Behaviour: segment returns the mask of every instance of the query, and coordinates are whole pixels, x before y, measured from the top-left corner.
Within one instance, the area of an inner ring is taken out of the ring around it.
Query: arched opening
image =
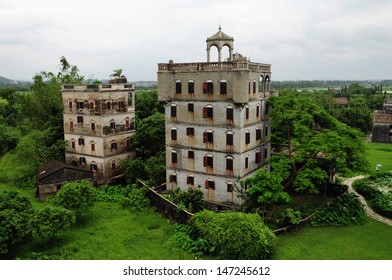
[[[219,53],[220,51],[218,46],[216,45],[211,45],[208,51],[209,51],[209,62],[218,62],[219,60]]]

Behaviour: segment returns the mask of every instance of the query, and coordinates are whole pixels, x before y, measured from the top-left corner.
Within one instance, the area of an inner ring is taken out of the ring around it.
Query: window
[[[268,159],[268,148],[265,148],[264,151],[264,159]]]
[[[249,119],[249,107],[246,107],[246,119]]]
[[[226,160],[226,170],[228,170],[232,171],[233,169],[233,158],[231,157],[227,157]]]
[[[246,170],[249,166],[249,158],[247,155],[245,158],[245,168]]]
[[[192,176],[188,176],[187,179],[187,184],[192,185],[193,187],[194,183],[194,177]]]
[[[172,118],[176,118],[177,116],[177,109],[176,105],[171,105],[171,116]]]
[[[89,108],[90,110],[94,110],[94,102],[90,101],[89,104]]]
[[[77,104],[77,109],[84,109],[84,102],[80,101],[78,101]]]
[[[77,116],[77,123],[79,124],[83,124],[83,116]]]
[[[254,79],[253,84],[253,93],[256,93],[256,82]]]
[[[70,125],[70,130],[73,130],[74,128],[74,126],[73,121],[70,121],[69,127]]]
[[[192,127],[187,127],[186,132],[187,135],[190,136],[194,136],[194,128]]]
[[[245,135],[245,144],[250,144],[250,132],[246,132]]]
[[[256,118],[259,118],[260,116],[260,106],[258,103],[256,106]]]
[[[181,81],[176,81],[176,94],[181,94],[182,92],[182,90]]]
[[[81,145],[85,145],[84,138],[79,138],[78,140],[78,144]]]
[[[177,151],[172,151],[171,154],[171,162],[174,164],[178,163],[177,162]]]
[[[116,142],[112,142],[111,144],[111,148],[112,152],[113,150],[117,150],[117,143]]]
[[[227,94],[227,82],[223,81],[225,82],[221,81],[223,82],[220,82],[220,94]]]
[[[111,109],[111,101],[107,101],[106,104],[106,109],[109,110]]]
[[[111,163],[111,169],[114,170],[116,169],[116,162],[113,160]]]
[[[194,151],[188,151],[188,159],[194,159]]]
[[[231,146],[233,146],[233,133],[227,133],[226,136],[226,145]]]
[[[189,103],[188,106],[188,112],[194,113],[194,104],[193,103]]]
[[[269,125],[265,126],[265,137],[269,136],[268,135],[268,126]]]
[[[71,101],[69,101],[68,104],[70,110],[74,109],[73,108],[73,102]]]
[[[233,108],[229,107],[227,108],[226,109],[226,120],[231,121],[233,121]]]
[[[177,129],[173,128],[175,129],[171,129],[171,139],[172,141],[176,141],[177,139]]]
[[[177,176],[173,174],[172,173],[169,177],[169,181],[172,183],[177,183]]]
[[[75,149],[75,141],[72,141],[71,144],[71,148],[74,149]]]
[[[230,182],[228,182],[227,185],[227,192],[231,193],[232,191],[233,193],[234,187],[233,189],[233,184]]]
[[[80,157],[79,160],[80,164],[85,165],[86,163],[86,158],[84,157]]]
[[[188,84],[188,94],[194,94],[194,82],[193,81],[189,81]]]
[[[91,163],[90,166],[90,170],[94,172],[97,172],[97,167],[96,163]]]
[[[256,140],[260,140],[262,135],[262,131],[261,128],[257,127],[259,128],[256,128]]]
[[[111,121],[110,123],[110,127],[113,131],[114,130],[116,129],[116,125],[114,121]]]
[[[205,183],[205,188],[208,189],[208,188],[215,189],[215,182],[210,180],[206,180]]]
[[[212,169],[213,165],[213,157],[211,156],[204,156],[203,163],[204,167],[211,167]]]
[[[250,95],[251,91],[251,81],[249,81],[248,86],[248,92]]]
[[[118,100],[118,108],[121,112],[124,108],[124,101],[120,100],[119,102]]]
[[[130,120],[127,118],[125,121],[125,126],[126,128],[130,128]]]
[[[256,163],[260,163],[262,158],[262,153],[259,151],[258,150],[255,154],[255,161]]]
[[[95,150],[95,143],[91,143],[91,151],[94,152]]]
[[[204,83],[203,84],[203,93],[208,94],[213,94],[213,83],[212,81],[208,81]]]
[[[203,132],[203,143],[213,143],[213,132]]]
[[[95,131],[96,127],[95,128],[95,123],[91,123],[90,125],[91,127],[91,131]]]
[[[212,120],[213,116],[213,107],[204,107],[203,110],[203,118],[211,118]]]

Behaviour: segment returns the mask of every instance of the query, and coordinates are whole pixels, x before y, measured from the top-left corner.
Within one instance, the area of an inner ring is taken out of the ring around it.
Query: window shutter
[[[203,132],[203,143],[207,143],[208,141],[208,136],[207,132]]]
[[[187,184],[191,184],[191,177],[188,176],[187,179]]]
[[[203,118],[207,118],[207,108],[205,107],[203,107]]]
[[[233,108],[227,108],[226,110],[227,118],[226,116],[227,120],[233,120]]]
[[[209,181],[205,181],[205,188],[208,189],[209,187]]]
[[[207,83],[203,83],[203,93],[207,93]]]
[[[208,157],[206,156],[204,156],[203,161],[203,166],[206,167],[207,167],[208,163]]]
[[[257,154],[257,162],[261,162],[261,158],[262,154],[263,153],[259,152]]]
[[[172,182],[173,182],[173,175],[170,175],[169,177],[169,181]]]

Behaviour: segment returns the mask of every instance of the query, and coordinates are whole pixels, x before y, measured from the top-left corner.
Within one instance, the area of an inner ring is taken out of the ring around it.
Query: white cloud
[[[257,0],[230,1],[218,0],[155,0],[133,1],[119,0],[111,2],[99,0],[70,0],[63,2],[44,0],[30,1],[26,0],[0,1],[0,75],[29,80],[36,72],[43,70],[55,71],[60,56],[65,56],[72,64],[76,64],[84,75],[105,78],[116,68],[123,68],[129,80],[147,80],[156,79],[157,64],[172,59],[176,62],[206,61],[205,39],[216,32],[220,22],[224,32],[235,38],[235,50],[257,62],[271,63],[274,79],[315,79],[325,77],[340,79],[391,78],[390,71],[392,56],[392,35],[390,31],[392,2],[379,0],[332,0],[328,1],[294,0],[261,1]]]

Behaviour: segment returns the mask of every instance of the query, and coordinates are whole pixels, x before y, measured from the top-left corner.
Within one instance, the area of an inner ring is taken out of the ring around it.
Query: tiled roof
[[[373,123],[391,123],[392,125],[392,114],[375,114],[373,118]]]

